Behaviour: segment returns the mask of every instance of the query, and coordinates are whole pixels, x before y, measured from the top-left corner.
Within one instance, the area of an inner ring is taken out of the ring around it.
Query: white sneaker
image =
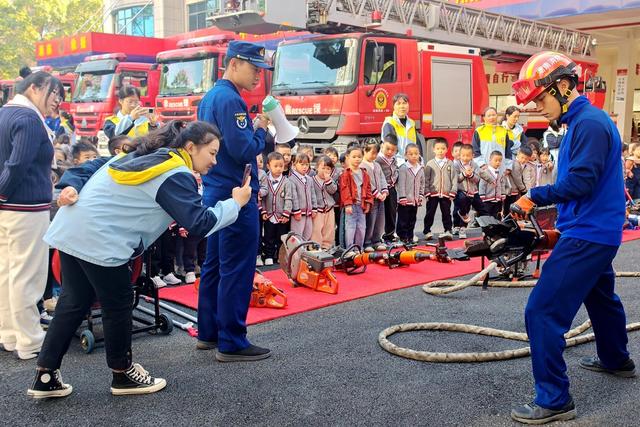
[[[375,248],[376,251],[385,251],[387,250],[387,246],[381,243],[379,243]]]
[[[264,264],[262,259],[261,256],[257,256],[256,262],[256,266],[263,266]]]
[[[459,231],[458,235],[460,239],[466,239],[467,237],[466,233],[466,229],[464,228],[460,228]]]
[[[415,234],[412,239],[413,243],[418,243],[419,239]]]
[[[452,240],[453,238],[453,237],[451,233],[452,232],[446,231],[445,232],[440,234],[439,237],[443,238],[447,240]]]
[[[17,350],[15,352],[17,356],[20,360],[30,360],[38,357],[39,353],[39,351],[29,351],[25,352]]]
[[[43,306],[46,311],[50,312],[54,312],[57,304],[58,298],[59,297],[53,297],[51,298],[43,301]]]
[[[151,279],[154,284],[157,290],[161,288],[166,287],[167,284],[159,277],[161,276],[156,276]]]
[[[174,273],[169,273],[163,277],[163,281],[168,285],[177,285],[182,283],[182,281],[175,276]]]
[[[343,254],[343,258],[348,260],[349,259],[355,257],[356,253],[357,252],[351,251],[349,251]]]
[[[425,234],[425,240],[431,240],[433,238],[433,234],[431,232],[427,232],[429,233]]]
[[[454,227],[452,231],[453,236],[454,235],[458,235],[461,229],[461,227]]]
[[[3,343],[5,344],[0,344],[0,348],[4,350],[4,351],[11,352],[15,351],[16,345],[16,343],[9,344]]]
[[[266,258],[264,262],[265,267],[266,266],[270,266],[274,264],[274,262],[272,258]]]
[[[41,326],[45,329],[48,328],[49,325],[53,319],[53,317],[52,316],[48,314],[46,310],[45,310],[40,313],[40,322]]]
[[[191,284],[195,283],[196,279],[196,276],[194,272],[187,272],[185,276],[185,283],[187,284]]]
[[[166,380],[160,378],[156,378],[150,375],[141,365],[134,363],[127,371],[120,373],[113,372],[113,378],[111,388],[112,395],[125,395],[148,394],[162,390],[166,385]]]
[[[373,247],[371,246],[367,246],[364,250],[365,253],[371,253],[375,251]]]

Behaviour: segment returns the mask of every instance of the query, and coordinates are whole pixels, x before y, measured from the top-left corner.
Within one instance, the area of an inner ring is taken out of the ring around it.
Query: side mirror
[[[384,47],[382,46],[376,46],[374,49],[373,71],[376,72],[382,71],[384,67]]]

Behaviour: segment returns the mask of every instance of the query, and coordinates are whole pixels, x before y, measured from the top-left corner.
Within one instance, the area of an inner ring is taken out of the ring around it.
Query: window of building
[[[114,13],[115,33],[129,35],[150,37],[154,37],[153,7],[150,4],[146,6],[136,6],[119,10]]]
[[[188,5],[188,30],[192,31],[208,27],[206,20],[207,14],[219,8],[219,0],[207,0],[194,3]]]

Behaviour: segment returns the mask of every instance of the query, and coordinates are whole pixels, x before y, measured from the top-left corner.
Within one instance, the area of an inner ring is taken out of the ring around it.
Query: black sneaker
[[[237,351],[233,352],[226,352],[216,351],[216,359],[221,362],[231,362],[254,361],[265,359],[271,356],[271,351],[268,349],[259,347],[254,345],[250,345],[250,346],[242,350]]]
[[[541,407],[533,402],[514,408],[511,412],[511,418],[516,421],[526,424],[535,424],[533,425],[545,424],[554,421],[567,421],[575,418],[577,416],[573,400],[570,400],[564,407],[558,410],[554,410]]]
[[[580,359],[579,366],[585,369],[598,372],[604,372],[616,376],[626,378],[631,378],[636,376],[635,369],[635,365],[632,359],[628,359],[622,366],[616,369],[610,369],[605,367],[597,356],[593,356],[591,357],[587,357]]]
[[[32,386],[27,390],[27,395],[36,399],[60,397],[65,397],[72,393],[73,389],[71,385],[63,383],[60,371],[61,370],[58,369],[54,370],[37,370],[36,376]]]
[[[114,371],[111,389],[112,395],[126,395],[149,394],[162,390],[166,385],[166,381],[161,378],[153,378],[140,364],[134,363],[127,371],[118,373]]]

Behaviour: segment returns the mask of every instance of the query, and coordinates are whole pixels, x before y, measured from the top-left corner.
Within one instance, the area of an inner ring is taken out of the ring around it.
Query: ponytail
[[[209,143],[214,139],[221,139],[220,133],[216,126],[206,122],[198,121],[187,123],[183,121],[175,120],[169,122],[164,126],[157,130],[151,132],[145,136],[138,138],[135,152],[137,156],[149,154],[156,151],[161,148],[184,148],[189,140],[196,145],[204,145]]]

